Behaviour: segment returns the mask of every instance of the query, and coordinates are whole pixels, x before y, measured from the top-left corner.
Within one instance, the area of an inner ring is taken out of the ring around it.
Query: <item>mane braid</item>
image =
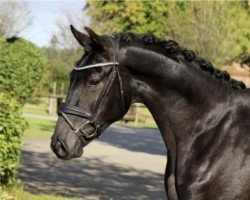
[[[238,89],[246,89],[246,85],[241,81],[238,81],[234,79],[230,78],[230,76],[228,72],[217,69],[208,61],[202,58],[196,56],[196,55],[193,51],[180,47],[176,41],[172,40],[165,40],[161,38],[157,38],[152,35],[147,34],[145,35],[137,35],[130,33],[119,33],[114,35],[115,38],[119,41],[128,43],[133,42],[138,42],[142,43],[146,45],[153,45],[161,47],[164,51],[167,57],[173,58],[177,56],[178,55],[182,55],[187,62],[189,62],[198,61],[200,68],[218,79],[227,81],[231,84],[233,88]]]

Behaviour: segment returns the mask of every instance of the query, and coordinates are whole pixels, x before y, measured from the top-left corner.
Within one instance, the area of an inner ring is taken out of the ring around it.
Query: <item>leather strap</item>
[[[68,114],[75,115],[81,117],[86,118],[90,120],[93,119],[93,115],[92,114],[87,112],[79,107],[73,106],[74,105],[70,105],[67,103],[61,103],[59,108],[60,112],[62,112]]]

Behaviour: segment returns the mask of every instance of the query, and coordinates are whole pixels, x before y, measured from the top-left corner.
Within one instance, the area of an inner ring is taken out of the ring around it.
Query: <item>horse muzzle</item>
[[[77,138],[74,139],[75,141],[73,145],[68,144],[68,141],[64,142],[64,140],[60,139],[57,137],[52,137],[51,144],[51,149],[56,155],[59,159],[68,160],[72,159],[73,158],[81,157],[83,153],[83,147]],[[71,139],[70,144],[72,140],[73,139]]]

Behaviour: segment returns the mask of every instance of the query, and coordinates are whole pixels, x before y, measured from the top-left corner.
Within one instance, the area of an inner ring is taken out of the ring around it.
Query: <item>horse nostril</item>
[[[59,141],[55,144],[57,145],[55,147],[57,154],[61,157],[65,157],[69,154],[68,153],[63,143]]]
[[[58,141],[55,146],[55,148],[58,152],[61,147],[61,142]]]

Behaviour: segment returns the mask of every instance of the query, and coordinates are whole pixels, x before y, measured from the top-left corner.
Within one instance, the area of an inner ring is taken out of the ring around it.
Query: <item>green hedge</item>
[[[17,175],[17,168],[19,164],[19,159],[22,145],[21,140],[22,134],[28,124],[25,121],[21,116],[18,110],[19,108],[16,99],[11,99],[3,93],[0,93],[0,185],[12,184],[16,181]]]
[[[18,103],[22,105],[30,98],[36,86],[40,80],[42,76],[46,62],[46,58],[42,50],[30,42],[23,39],[19,39],[9,42],[0,39],[0,92],[3,92],[7,94],[11,97],[18,99]]]
[[[46,58],[41,49],[30,42],[23,39],[11,38],[8,42],[0,38],[0,186],[10,184],[15,184],[17,179],[17,168],[19,164],[20,154],[22,145],[21,140],[22,134],[27,126],[27,124],[19,112],[20,108],[24,105],[31,96],[36,86],[39,82],[42,76],[46,62]]]

